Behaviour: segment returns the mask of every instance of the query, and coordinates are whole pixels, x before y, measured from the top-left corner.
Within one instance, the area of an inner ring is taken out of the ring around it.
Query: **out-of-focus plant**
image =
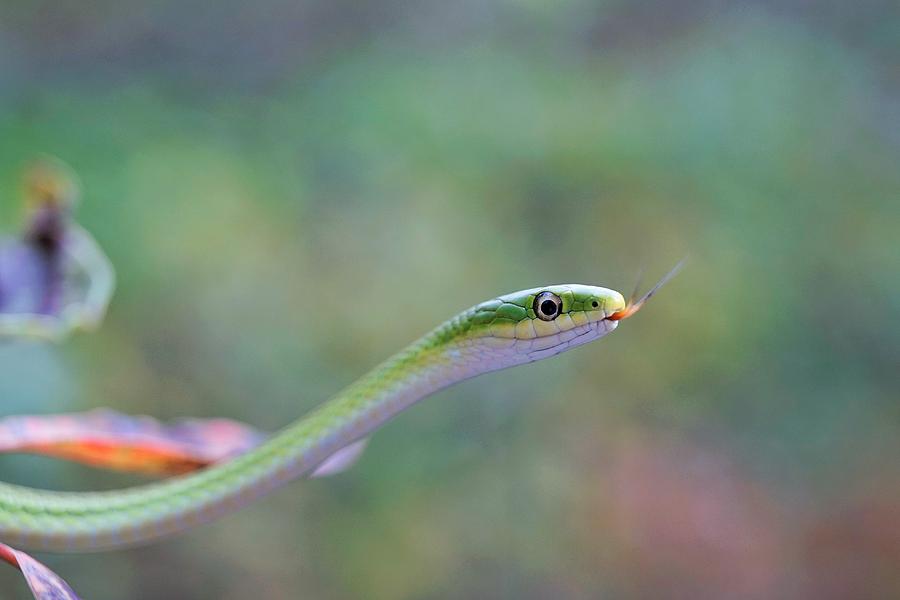
[[[165,424],[149,416],[131,416],[104,409],[78,414],[15,416],[0,419],[0,453],[27,453],[40,454],[73,461],[99,468],[158,476],[184,474],[233,457],[255,446],[265,438],[264,434],[244,424],[228,419],[186,419],[170,424]]]
[[[91,235],[74,221],[73,212],[79,198],[79,187],[75,176],[68,167],[55,159],[45,158],[33,164],[26,173],[24,184],[26,219],[24,230],[18,236],[0,240],[0,339],[14,337],[42,338],[59,341],[74,330],[92,330],[102,321],[114,288],[114,272],[109,260]]]
[[[0,342],[33,337],[58,342],[75,330],[93,330],[101,324],[114,289],[114,272],[110,262],[92,236],[75,222],[72,214],[80,194],[75,174],[59,160],[46,158],[30,166],[24,179],[26,222],[21,235],[0,240]],[[35,453],[73,461],[100,468],[159,476],[183,474],[229,459],[259,444],[267,435],[247,425],[228,419],[185,419],[168,425],[147,416],[132,416],[103,409],[78,414],[13,416],[0,420],[0,453]],[[0,542],[0,559],[21,570],[35,598],[42,600],[78,599],[68,584],[39,561],[22,552]],[[349,467],[362,453],[364,443],[353,444],[321,465],[311,477],[330,475]]]

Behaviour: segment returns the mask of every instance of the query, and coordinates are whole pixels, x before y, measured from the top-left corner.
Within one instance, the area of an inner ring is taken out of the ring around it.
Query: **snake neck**
[[[418,401],[457,382],[485,373],[528,362],[528,357],[512,352],[504,352],[497,340],[489,337],[476,338],[466,335],[467,312],[443,324],[379,365],[308,416],[286,430],[285,435],[307,440],[319,439],[320,451],[316,455],[327,454],[369,434],[389,419]]]

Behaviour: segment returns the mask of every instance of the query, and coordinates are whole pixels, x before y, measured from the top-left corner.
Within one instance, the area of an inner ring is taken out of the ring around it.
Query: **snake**
[[[603,337],[615,330],[621,320],[633,314],[675,272],[676,268],[638,301],[626,301],[621,293],[607,288],[581,284],[553,285],[511,293],[482,302],[454,316],[368,372],[345,389],[253,449],[230,460],[190,474],[119,490],[95,492],[48,491],[0,482],[0,541],[26,549],[54,552],[84,552],[108,550],[144,544],[170,536],[238,510],[291,481],[310,475],[333,457],[358,444],[395,415],[424,398],[458,382],[489,372],[543,360]]]

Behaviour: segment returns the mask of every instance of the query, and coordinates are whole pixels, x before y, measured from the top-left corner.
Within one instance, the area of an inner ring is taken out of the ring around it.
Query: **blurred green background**
[[[513,290],[556,282],[591,282],[629,292],[642,266],[651,280],[687,254],[690,264],[641,314],[603,341],[542,363],[469,381],[414,407],[383,429],[355,469],[334,478],[296,483],[232,517],[147,548],[101,555],[40,556],[86,598],[792,598],[900,597],[900,259],[900,75],[900,20],[895,2],[714,2],[707,0],[615,2],[298,2],[294,1],[118,2],[5,1],[0,9],[0,221],[10,231],[20,224],[19,179],[24,165],[40,152],[59,156],[79,173],[85,190],[78,218],[105,246],[120,280],[107,322],[97,334],[75,336],[60,347],[25,342],[0,346],[1,414],[77,411],[103,406],[165,418],[222,415],[274,431],[322,401],[433,325],[478,301]],[[1,479],[52,489],[98,489],[141,481],[35,458],[0,458]],[[2,597],[29,597],[19,574],[0,568]]]

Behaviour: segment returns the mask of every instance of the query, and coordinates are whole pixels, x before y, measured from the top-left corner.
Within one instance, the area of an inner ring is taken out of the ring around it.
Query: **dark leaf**
[[[65,581],[44,565],[23,552],[14,549],[0,542],[0,558],[17,568],[22,572],[35,599],[40,600],[78,600],[78,596]]]

